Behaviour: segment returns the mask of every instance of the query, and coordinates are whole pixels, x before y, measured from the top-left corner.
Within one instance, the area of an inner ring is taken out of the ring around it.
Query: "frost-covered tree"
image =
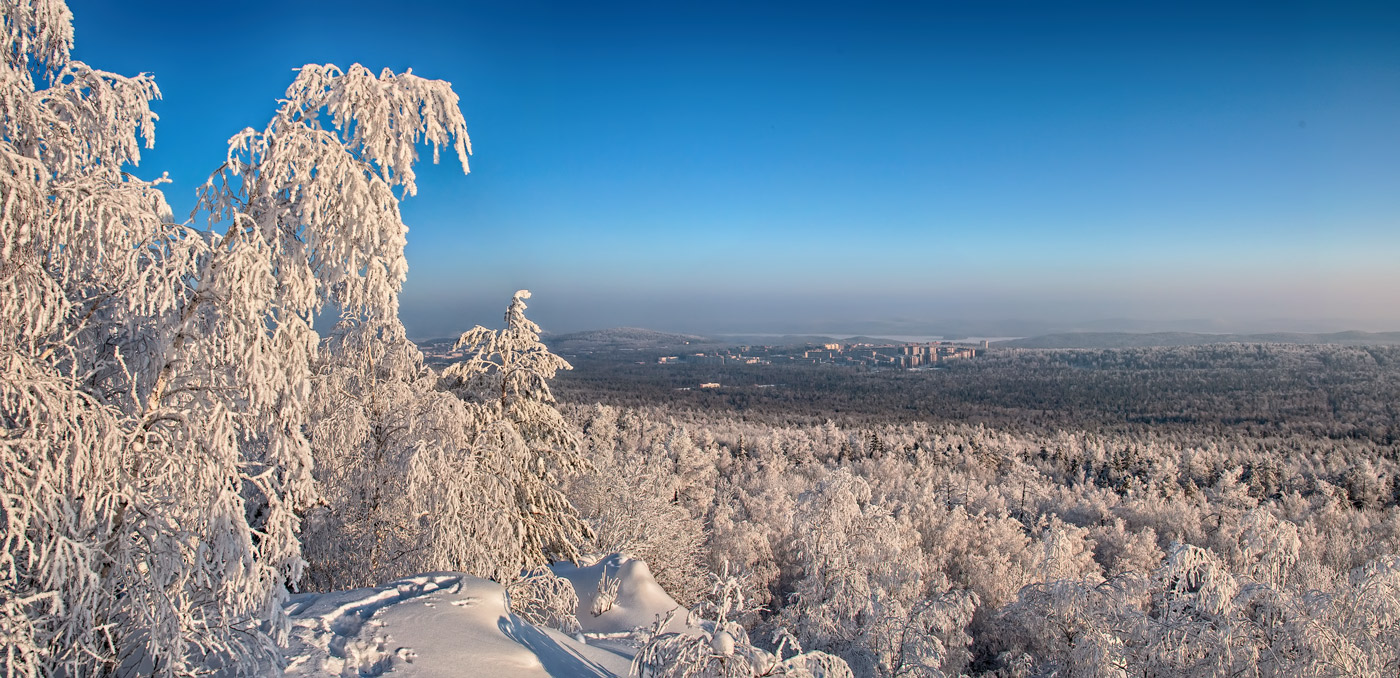
[[[309,472],[312,449],[301,437],[304,425],[315,424],[320,461],[328,465],[322,480],[348,481],[333,492],[355,492],[367,479],[346,477],[345,459],[376,458],[392,469],[388,457],[402,457],[406,424],[422,417],[423,404],[398,410],[400,402],[420,396],[427,379],[415,348],[405,340],[397,318],[398,292],[407,271],[403,251],[407,229],[400,216],[397,189],[411,196],[416,190],[414,169],[419,143],[430,144],[436,161],[441,148],[453,148],[465,171],[469,144],[456,96],[448,83],[385,71],[376,76],[357,64],[344,71],[332,66],[307,65],[300,70],[275,116],[262,131],[247,129],[232,138],[226,162],[201,189],[200,204],[224,230],[227,252],[253,255],[264,285],[235,291],[230,296],[257,301],[249,316],[273,329],[255,336],[262,340],[254,352],[238,346],[241,355],[277,356],[286,367],[288,387],[268,400],[269,415],[295,439],[299,467]],[[371,515],[342,514],[352,525],[342,536],[368,530],[338,547],[364,547],[372,574],[387,560],[413,547],[398,536],[405,512],[386,506],[371,508]],[[311,373],[319,340],[310,321],[328,305],[343,318],[321,375]],[[293,448],[274,445],[247,453],[248,463],[276,468]],[[376,493],[386,504],[403,500],[379,477]],[[256,369],[273,361],[265,358],[250,365],[254,380],[265,380]],[[213,336],[224,337],[246,328],[228,327]],[[313,404],[321,410],[313,422]],[[339,437],[326,437],[333,427]]]
[[[154,84],[148,76],[120,77],[70,59],[71,17],[61,1],[3,2],[3,80],[0,84],[0,158],[4,199],[0,228],[0,403],[4,546],[0,561],[0,629],[5,673],[14,675],[197,674],[217,667],[230,673],[274,672],[286,626],[281,604],[304,564],[297,534],[300,514],[312,497],[312,454],[304,432],[317,341],[310,319],[329,302],[347,313],[388,316],[403,268],[395,186],[412,193],[416,144],[453,147],[465,162],[465,128],[449,85],[413,77],[312,66],[301,70],[272,124],[234,137],[227,163],[202,191],[201,203],[216,223],[204,232],[174,223],[157,188],[126,173],[152,139]]]
[[[316,367],[309,435],[313,451],[319,495],[316,505],[307,510],[303,526],[303,548],[308,564],[305,586],[313,591],[372,585],[395,578],[385,568],[391,563],[402,563],[418,546],[406,489],[407,466],[414,448],[415,406],[420,390],[415,383],[415,352],[411,344],[380,336],[359,323],[340,328],[322,347],[319,363]]]
[[[307,510],[302,537],[308,566],[306,587],[319,590],[375,585],[410,573],[442,568],[431,548],[429,521],[409,491],[414,469],[437,460],[469,457],[470,432],[462,403],[449,393],[437,390],[437,375],[424,365],[421,352],[405,338],[398,322],[371,324],[357,319],[343,322],[321,346],[312,393],[310,434],[319,493],[316,505]],[[491,502],[493,485],[470,466],[460,470],[481,487],[468,501],[469,510],[487,515],[505,502],[501,492]]]
[[[1033,584],[1023,588],[1015,602],[1003,608],[997,634],[1002,642],[1036,658],[1045,672],[1061,671],[1073,675],[1113,677],[1126,675],[1132,659],[1127,643],[1134,642],[1133,632],[1142,626],[1145,619],[1136,605],[1146,587],[1145,579],[1137,574],[1097,582],[1063,579]]]
[[[897,677],[907,676],[911,678],[942,678],[959,675],[972,656],[967,648],[973,640],[966,631],[979,602],[975,593],[967,590],[951,590],[916,603],[902,619],[893,620],[891,626],[896,632],[889,635],[892,646],[888,650],[891,657],[890,672]]]
[[[1317,619],[1302,633],[1294,633],[1288,640],[1307,645],[1308,666],[1313,675],[1345,675],[1371,678],[1396,674],[1400,669],[1400,556],[1393,555],[1369,562],[1353,570],[1344,585],[1330,594],[1307,596],[1313,604],[1325,603],[1317,608]]]
[[[311,511],[309,554],[315,561],[313,584],[374,583],[373,577],[391,573],[386,566],[420,548],[407,529],[412,521],[402,484],[414,446],[457,442],[454,411],[431,396],[432,377],[397,319],[398,294],[407,271],[404,250],[407,228],[400,217],[399,198],[416,192],[414,165],[420,143],[431,145],[435,162],[442,148],[453,149],[465,172],[470,145],[456,96],[448,83],[384,71],[377,76],[358,64],[343,71],[334,66],[307,65],[300,70],[275,116],[262,130],[247,129],[232,137],[226,162],[201,189],[200,206],[222,225],[231,249],[259,252],[259,264],[276,273],[277,283],[266,288],[260,301],[275,330],[269,349],[294,358],[296,390],[276,400],[277,411],[290,428],[305,420],[313,437],[309,453],[320,466],[323,511]],[[342,318],[321,357],[310,319],[330,306]],[[357,555],[336,563],[336,551]],[[330,566],[352,580],[336,579]]]
[[[714,500],[718,478],[717,464],[718,450],[712,446],[708,447],[696,445],[684,427],[676,427],[666,441],[666,451],[674,466],[676,478],[675,499],[697,517],[704,516]]]
[[[0,628],[4,636],[3,671],[8,675],[102,675],[124,665],[163,675],[187,673],[220,656],[267,656],[271,640],[259,624],[278,618],[277,592],[298,567],[294,537],[277,526],[255,536],[249,526],[240,480],[238,423],[254,431],[262,421],[238,421],[232,401],[250,397],[255,388],[245,381],[201,394],[215,407],[195,414],[179,402],[194,391],[171,388],[180,371],[171,339],[188,323],[193,330],[198,295],[212,297],[227,287],[209,273],[217,247],[207,238],[173,222],[156,182],[140,181],[124,171],[154,139],[150,101],[160,95],[151,77],[109,74],[69,58],[73,35],[69,10],[57,0],[0,3],[3,69],[0,75],[0,155],[3,211],[0,215],[0,476],[4,529],[0,565]],[[305,483],[294,464],[284,477],[264,479],[265,497],[294,504]]]
[[[844,470],[838,471],[804,496],[794,520],[802,574],[795,586],[792,603],[780,616],[805,646],[838,654],[862,674],[891,673],[898,630],[896,621],[905,618],[910,604],[920,593],[922,570],[915,548],[918,539],[912,529],[900,523],[872,499],[868,483]]]
[[[466,359],[443,370],[443,382],[463,400],[472,431],[473,460],[458,462],[472,464],[509,497],[484,532],[454,530],[444,523],[435,528],[437,544],[450,550],[481,553],[470,541],[485,537],[505,543],[497,558],[497,576],[508,579],[523,568],[544,565],[556,560],[578,560],[578,547],[592,534],[559,487],[565,477],[590,468],[579,448],[579,435],[558,411],[548,383],[559,370],[572,368],[566,361],[550,352],[539,339],[540,328],[525,316],[527,289],[516,292],[505,314],[505,327],[497,331],[478,326],[460,336],[455,346],[466,354]],[[433,510],[439,496],[456,495],[460,504],[479,489],[465,476],[432,478],[423,466],[413,492]]]

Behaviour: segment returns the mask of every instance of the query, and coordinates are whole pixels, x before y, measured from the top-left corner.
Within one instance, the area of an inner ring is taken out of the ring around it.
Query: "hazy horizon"
[[[1157,317],[1125,313],[1079,316],[1038,313],[996,315],[994,306],[983,315],[968,312],[967,306],[950,306],[954,311],[942,313],[930,308],[928,314],[900,313],[882,303],[888,314],[861,313],[855,304],[799,309],[784,315],[758,300],[736,300],[730,305],[719,301],[687,307],[689,312],[676,313],[641,304],[613,308],[581,304],[562,294],[555,297],[534,289],[529,314],[548,333],[557,334],[627,327],[705,336],[739,335],[910,336],[977,336],[1018,337],[1067,332],[1178,332],[1240,334],[1288,332],[1327,333],[1346,331],[1383,332],[1400,331],[1400,322],[1339,316],[1306,318],[1258,315],[1208,315]],[[486,300],[473,305],[445,303],[424,308],[422,314],[408,304],[402,312],[410,338],[421,339],[454,336],[476,324],[492,327],[500,326],[504,304]],[[844,307],[845,312],[830,312]]]

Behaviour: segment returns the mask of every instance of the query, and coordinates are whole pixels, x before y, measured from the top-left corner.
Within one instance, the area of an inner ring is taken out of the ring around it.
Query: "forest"
[[[582,427],[601,474],[620,467],[607,484],[646,493],[653,477],[670,478],[651,500],[659,511],[669,497],[689,509],[705,570],[739,562],[767,611],[751,618],[754,627],[798,628],[802,642],[843,656],[858,675],[1088,676],[1387,675],[1398,668],[1394,633],[1396,608],[1400,496],[1396,440],[1396,350],[1392,347],[1224,343],[1189,347],[1102,349],[1002,349],[934,371],[860,371],[824,366],[652,364],[629,353],[579,357],[575,371],[559,375],[558,392]],[[683,570],[665,559],[686,549],[628,545],[670,574]],[[1376,625],[1348,640],[1334,624]],[[597,499],[574,498],[586,517],[599,512]],[[725,388],[676,391],[684,384],[714,380]],[[941,650],[933,657],[910,655],[916,641]],[[687,477],[704,477],[698,498]],[[812,523],[841,526],[814,535]]]
[[[602,482],[581,479],[569,493],[604,548],[643,554],[682,603],[692,599],[703,570],[738,566],[753,597],[768,608],[748,619],[754,629],[793,629],[802,643],[844,657],[857,675],[1116,676],[1316,675],[1387,675],[1396,669],[1400,596],[1400,488],[1395,447],[1358,439],[1222,436],[1210,431],[1110,433],[1065,430],[1044,434],[1014,433],[979,425],[917,422],[846,428],[835,424],[783,425],[746,421],[730,414],[597,405],[573,411]],[[678,533],[638,538],[634,522],[665,511]]]
[[[449,83],[412,74],[313,64],[299,69],[265,125],[235,133],[200,190],[194,215],[174,216],[158,179],[139,178],[141,152],[154,144],[154,78],[109,73],[72,58],[73,16],[61,0],[7,0],[1,5],[0,190],[0,672],[9,677],[410,674],[431,648],[395,647],[369,623],[390,602],[451,586],[474,595],[443,606],[476,609],[505,646],[472,660],[534,653],[495,675],[618,675],[599,663],[564,672],[557,648],[606,652],[634,676],[998,676],[1393,676],[1400,672],[1400,472],[1396,444],[1397,348],[1228,344],[1165,349],[1005,350],[929,373],[637,365],[603,356],[567,360],[545,346],[522,289],[507,299],[501,328],[473,327],[453,341],[461,360],[431,367],[398,318],[407,236],[399,205],[417,192],[414,168],[424,148],[466,166],[471,149],[458,96]],[[638,595],[623,583],[682,606],[599,633],[593,621]],[[365,623],[366,645],[347,645],[325,621]],[[574,586],[587,567],[603,572],[593,591]],[[436,628],[441,647],[473,641]],[[677,392],[700,379],[727,387]],[[307,616],[321,602],[339,617]]]
[[[960,422],[1042,433],[1063,429],[1097,431],[1173,430],[1254,436],[1296,435],[1330,438],[1361,438],[1388,445],[1397,442],[1397,405],[1400,400],[1400,347],[1374,346],[1221,343],[1201,346],[1109,349],[992,349],[976,360],[950,361],[936,369],[904,371],[851,369],[817,365],[736,365],[655,364],[654,352],[615,351],[571,356],[575,370],[560,375],[557,390],[567,400],[629,407],[666,406],[704,411],[725,411],[774,423],[819,423],[827,419],[856,425],[901,422]],[[692,389],[702,382],[721,383],[725,388],[713,391]]]

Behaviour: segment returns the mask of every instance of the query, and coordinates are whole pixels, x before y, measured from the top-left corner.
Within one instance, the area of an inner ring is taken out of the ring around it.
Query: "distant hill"
[[[1213,334],[1181,332],[1132,333],[1116,332],[1085,332],[1052,334],[992,343],[996,347],[1019,348],[1117,348],[1189,346],[1222,343],[1338,344],[1343,345],[1400,345],[1400,332],[1386,332],[1378,333],[1355,331],[1330,333]]]
[[[845,337],[836,337],[825,335],[790,334],[784,335],[758,335],[726,334],[721,336],[727,344],[734,345],[801,346],[807,344],[819,345],[832,343],[849,344],[865,343],[872,344],[900,344],[905,342],[893,339],[861,335]]]
[[[698,346],[720,346],[729,343],[712,338],[696,335],[668,333],[640,328],[625,327],[586,331],[563,334],[545,335],[542,340],[556,353],[579,353],[624,350],[665,350]]]

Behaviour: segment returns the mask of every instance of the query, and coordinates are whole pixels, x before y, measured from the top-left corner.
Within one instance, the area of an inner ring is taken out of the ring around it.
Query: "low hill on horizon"
[[[763,335],[727,334],[723,336],[727,343],[734,344],[779,346],[795,346],[807,344],[815,344],[838,343],[844,344],[865,343],[881,344],[886,343],[902,343],[892,339],[862,335],[850,336],[817,335],[805,334]]]
[[[727,345],[729,342],[699,335],[671,333],[633,327],[622,327],[560,334],[544,334],[541,339],[555,352],[572,353],[623,350],[662,350],[682,347],[687,348],[696,346],[713,347]]]
[[[794,346],[835,343],[846,344],[898,344],[907,342],[896,339],[864,335],[846,336],[795,334],[774,335],[760,334],[725,334],[709,336],[665,332],[635,327],[620,327],[559,334],[543,334],[542,340],[555,351],[577,352],[625,350],[713,349],[721,347],[748,345],[775,346]]]
[[[1247,343],[1369,345],[1400,345],[1400,332],[1380,332],[1344,331],[1329,333],[1298,333],[1286,332],[1251,334],[1218,334],[1183,332],[1130,333],[1126,332],[1079,332],[1050,334],[992,343],[993,347],[1014,348],[1124,348],[1190,346],[1220,343]]]

